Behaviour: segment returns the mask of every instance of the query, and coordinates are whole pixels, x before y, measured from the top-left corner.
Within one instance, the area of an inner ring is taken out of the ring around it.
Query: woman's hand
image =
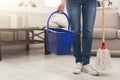
[[[61,0],[61,4],[59,5],[57,11],[58,9],[58,13],[62,14],[63,10],[64,12],[65,4],[66,0]]]

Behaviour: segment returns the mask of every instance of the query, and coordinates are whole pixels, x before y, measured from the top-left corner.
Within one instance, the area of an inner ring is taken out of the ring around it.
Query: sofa
[[[120,54],[120,46],[119,48],[120,44],[120,26],[119,22],[120,23],[119,19],[120,17],[117,9],[113,8],[106,8],[105,11],[105,38],[106,48],[110,50],[112,55],[115,56],[119,56]],[[102,23],[102,9],[100,8],[97,9],[96,19],[94,27],[93,36],[93,40],[92,51],[94,52],[98,51],[96,50],[101,47],[102,40],[101,39],[102,33],[101,35],[102,31],[102,25],[101,27]]]
[[[119,56],[120,54],[120,26],[119,22],[120,24],[119,18],[120,18],[119,16],[118,9],[110,7],[111,8],[106,8],[105,11],[105,38],[106,48],[110,50],[112,55],[115,56]],[[96,18],[93,32],[93,40],[92,49],[92,53],[95,54],[98,49],[102,47],[101,46],[102,40],[101,41],[102,33],[102,8],[97,8]],[[57,14],[59,15],[55,16],[53,20],[51,20],[51,23],[57,24],[60,28],[61,27],[67,28],[67,21],[63,15]]]

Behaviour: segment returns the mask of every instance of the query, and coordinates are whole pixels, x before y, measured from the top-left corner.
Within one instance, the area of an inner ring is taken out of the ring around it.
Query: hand
[[[60,6],[59,4],[57,11],[58,9],[58,13],[62,14],[64,10],[65,6],[65,1],[63,1],[64,2],[61,2]]]

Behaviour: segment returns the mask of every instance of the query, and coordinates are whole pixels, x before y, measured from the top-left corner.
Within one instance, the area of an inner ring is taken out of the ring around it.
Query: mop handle
[[[104,30],[105,26],[105,4],[104,0],[102,0],[102,43],[105,43],[105,28]]]
[[[50,18],[55,14],[59,12],[57,11],[53,11],[55,12],[52,12],[48,18],[47,23],[46,29],[47,28],[49,28],[49,24]],[[61,13],[65,16],[68,22],[68,30],[71,30],[69,17],[67,15],[65,12]]]

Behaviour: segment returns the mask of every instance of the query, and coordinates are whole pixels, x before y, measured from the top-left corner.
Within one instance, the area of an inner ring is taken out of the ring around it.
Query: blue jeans
[[[91,51],[92,43],[92,38],[93,28],[95,20],[96,12],[96,0],[67,0],[66,2],[66,6],[69,18],[70,18],[71,26],[71,30],[75,32],[75,35],[73,41],[73,50],[76,61],[76,63],[80,62],[84,64],[83,65],[89,64],[90,60]],[[80,22],[81,16],[82,13],[82,26],[81,24],[81,20]],[[80,39],[81,37],[80,38],[81,34],[82,33],[82,39]],[[81,30],[82,27],[82,31]]]

